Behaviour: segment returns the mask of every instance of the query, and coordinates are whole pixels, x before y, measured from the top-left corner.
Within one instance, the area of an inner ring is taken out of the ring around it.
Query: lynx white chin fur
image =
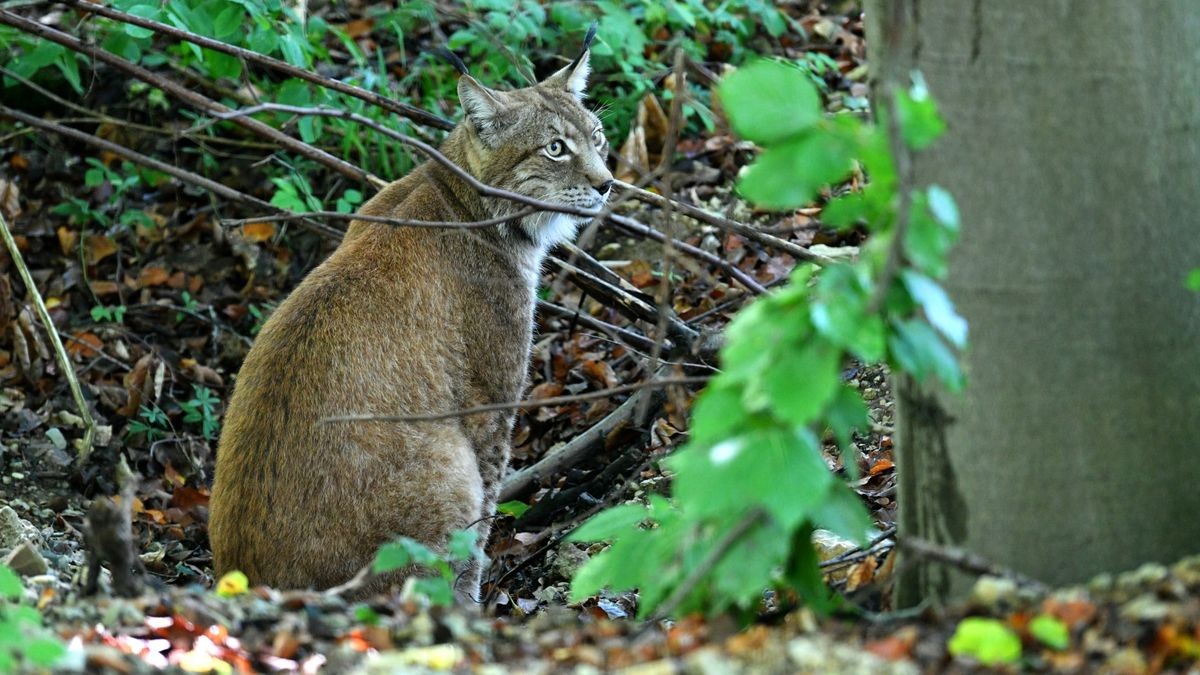
[[[238,377],[221,438],[211,502],[210,535],[217,574],[240,569],[255,583],[284,588],[325,588],[345,582],[369,563],[380,545],[402,534],[441,550],[452,531],[474,526],[483,542],[509,456],[512,410],[425,422],[317,423],[321,418],[352,413],[386,415],[439,413],[520,399],[525,386],[536,288],[544,254],[554,244],[572,237],[581,218],[544,213],[485,229],[421,229],[354,221],[338,249],[303,281],[265,324]],[[441,146],[444,154],[484,183],[555,203],[593,209],[604,203],[613,182],[605,161],[607,146],[598,118],[580,104],[589,68],[587,49],[577,60],[536,86],[508,92],[492,91],[465,74],[457,86],[465,117]],[[478,221],[516,213],[525,207],[506,200],[485,198],[437,162],[426,162],[401,180],[391,183],[359,210],[364,214],[433,221]],[[476,563],[460,568],[456,593],[462,601],[477,598],[482,567]],[[386,590],[414,571],[406,570],[374,578],[359,595]]]

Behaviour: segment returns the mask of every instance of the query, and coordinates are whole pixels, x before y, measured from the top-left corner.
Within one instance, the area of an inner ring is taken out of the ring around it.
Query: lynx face
[[[459,84],[459,93],[467,119],[474,131],[473,149],[479,165],[471,167],[478,177],[489,184],[549,202],[590,209],[601,207],[611,192],[613,177],[605,165],[608,144],[599,118],[581,104],[588,71],[588,56],[585,52],[577,61],[534,86],[509,92],[500,92],[486,88],[469,76],[463,76]],[[574,235],[576,227],[588,218],[560,213],[540,213],[525,218],[512,234],[528,241],[543,250]],[[489,205],[497,216],[520,210],[525,207],[506,200],[490,200]]]

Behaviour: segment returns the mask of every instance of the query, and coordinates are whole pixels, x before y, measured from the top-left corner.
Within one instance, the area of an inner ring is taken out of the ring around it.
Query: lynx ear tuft
[[[546,86],[568,91],[579,100],[583,100],[590,69],[589,61],[590,50],[585,48],[581,54],[572,63],[548,77],[542,84]]]
[[[494,120],[502,105],[497,95],[469,75],[464,74],[459,78],[458,87],[458,93],[465,115],[474,125],[481,135],[486,135],[494,129]]]

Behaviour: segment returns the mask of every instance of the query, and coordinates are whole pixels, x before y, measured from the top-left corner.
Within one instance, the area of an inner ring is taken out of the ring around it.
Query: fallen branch
[[[90,454],[96,431],[96,425],[83,394],[71,363],[42,297],[10,231],[5,215],[0,211],[0,230],[12,261],[17,269],[52,345],[61,373],[65,378],[84,424],[84,437],[76,444],[78,465],[82,466]]]
[[[755,294],[759,295],[768,293],[766,288],[752,277],[728,261],[721,257],[680,240],[669,237],[651,227],[629,217],[611,214],[608,220],[628,231],[664,244],[669,241],[671,248],[708,263],[722,269],[734,280]]]
[[[701,208],[666,197],[622,181],[616,181],[615,186],[630,193],[638,200],[661,207],[670,208],[691,218],[739,235],[758,243],[787,253],[797,259],[811,262],[824,266],[835,261],[792,242],[787,241],[746,224],[714,214]]]
[[[538,300],[538,309],[546,314],[572,319],[584,325],[607,335],[618,343],[637,349],[645,351],[653,348],[656,343],[643,335],[634,331],[602,321],[580,310],[574,310],[546,301]],[[672,344],[668,342],[666,346],[670,348]]]
[[[329,423],[367,421],[390,422],[411,422],[434,421],[483,413],[519,409],[523,410],[561,405],[577,402],[599,399],[649,388],[660,388],[673,385],[701,384],[708,381],[708,376],[657,379],[580,394],[545,398],[545,399],[502,402],[437,413],[406,415],[355,414],[324,417],[317,421],[322,424]]]
[[[229,226],[236,226],[258,222],[277,222],[308,218],[344,221],[361,221],[387,224],[397,226],[424,228],[475,229],[493,226],[536,213],[534,209],[530,208],[512,215],[507,215],[479,221],[464,222],[452,221],[433,221],[413,220],[363,214],[324,211],[306,212],[294,212],[238,219],[222,219],[221,224]]]
[[[923,539],[905,536],[897,539],[897,545],[900,550],[915,557],[943,563],[971,573],[1008,579],[1039,594],[1048,592],[1049,588],[1046,584],[1010,569],[999,566],[976,554],[965,550],[934,543]]]
[[[65,0],[78,9],[124,23],[141,27],[215,51],[234,56],[246,62],[254,63],[288,75],[359,99],[422,124],[449,131],[455,126],[453,122],[422,109],[389,98],[377,93],[321,75],[316,72],[297,67],[283,61],[213,39],[197,35],[173,26],[123,12],[109,7],[84,0]]]
[[[551,451],[534,464],[509,474],[503,479],[499,500],[508,501],[516,498],[526,492],[541,479],[576,465],[592,453],[613,431],[626,424],[645,400],[662,400],[664,393],[660,390],[642,389],[625,401],[619,407],[582,433],[578,434],[567,443]],[[651,382],[664,382],[670,379],[657,377]]]
[[[177,98],[210,114],[219,115],[232,111],[229,107],[102,49],[85,43],[75,37],[18,15],[10,11],[0,9],[0,24],[5,24],[60,45],[118,69]],[[249,117],[230,118],[236,124],[277,143],[284,149],[289,150],[328,167],[356,181],[370,184],[378,188],[388,182],[354,165],[313,146],[291,137],[275,128]]]

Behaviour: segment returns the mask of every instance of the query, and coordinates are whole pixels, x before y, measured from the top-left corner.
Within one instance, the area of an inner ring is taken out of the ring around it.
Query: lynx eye
[[[592,141],[594,145],[598,148],[604,145],[605,139],[602,129],[598,128],[592,132]]]
[[[555,139],[545,147],[545,151],[548,156],[552,158],[556,158],[564,155],[566,151],[565,143],[559,139]]]

